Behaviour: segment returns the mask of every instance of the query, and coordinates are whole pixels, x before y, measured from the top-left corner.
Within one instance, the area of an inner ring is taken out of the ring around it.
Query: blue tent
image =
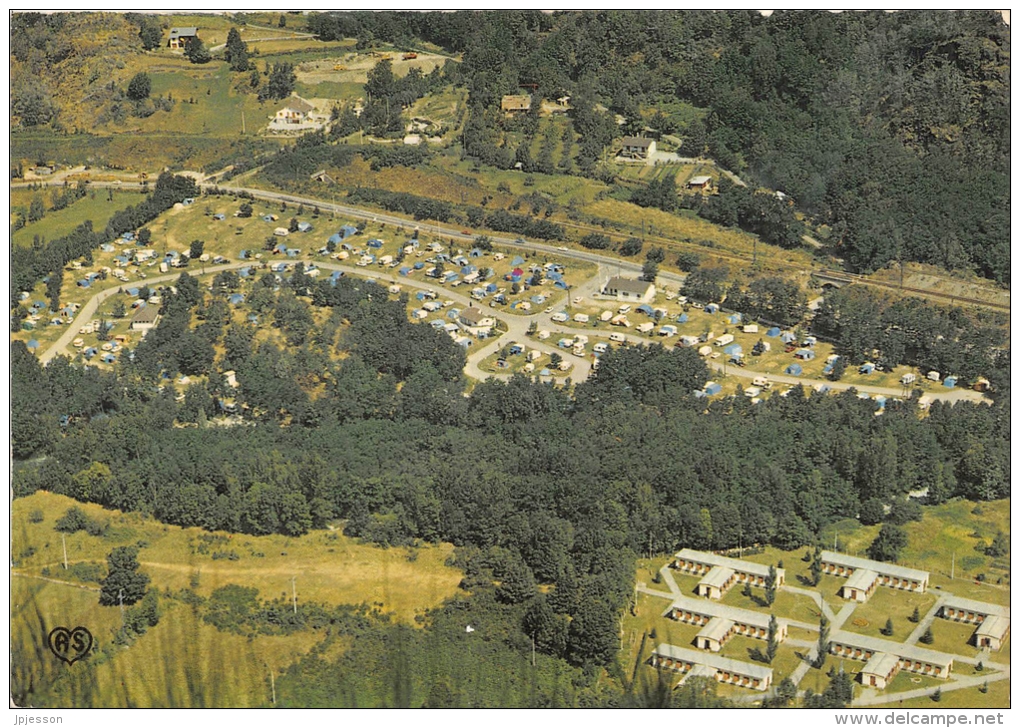
[[[859,374],[872,374],[875,368],[873,363],[868,362],[870,363],[866,363],[859,367]]]
[[[564,280],[555,280],[554,283],[554,287],[566,290],[570,289],[568,285]]]
[[[799,363],[793,363],[786,368],[785,373],[789,375],[798,376],[802,374],[803,370]]]
[[[539,376],[550,376],[550,371],[548,368],[544,368],[539,372]]]
[[[265,222],[273,222],[273,219],[272,215],[265,215],[260,219]]]
[[[688,315],[685,313],[681,313],[676,318],[676,323],[681,324],[688,322]]]
[[[887,398],[881,395],[875,395],[874,400],[878,409],[883,409],[886,404]]]
[[[342,239],[349,237],[357,233],[357,228],[351,225],[345,225],[341,229],[339,233]]]
[[[704,392],[708,395],[713,395],[721,393],[721,385],[715,382],[711,382],[706,384],[704,388]]]
[[[483,254],[481,250],[477,248],[473,248],[469,253],[470,257],[481,257]]]
[[[521,345],[515,345],[511,346],[508,353],[512,356],[517,355],[522,353],[524,349]]]
[[[801,359],[807,361],[812,360],[816,357],[816,353],[812,349],[800,348],[795,352],[794,356]]]
[[[299,232],[310,232],[313,228],[311,224],[307,222],[299,222],[297,227]]]
[[[383,241],[378,239],[373,239],[367,242],[368,247],[376,249],[383,247]]]
[[[451,309],[447,315],[449,319],[454,320],[458,319],[459,315],[460,315],[461,311],[460,309]]]
[[[419,291],[416,295],[416,299],[419,301],[423,301],[430,297],[428,297],[426,292],[424,291]]]
[[[336,233],[328,238],[327,241],[328,244],[336,244],[341,242],[342,238],[341,233]]]
[[[130,296],[138,298],[139,290],[137,287],[130,287],[126,289],[126,293]]]
[[[103,362],[107,364],[111,364],[116,362],[116,357],[112,354],[106,354],[102,359]]]
[[[719,312],[719,308],[718,304],[712,303],[706,305],[704,309],[705,313],[709,314],[713,314]]]
[[[30,339],[26,346],[30,349],[38,349],[40,345],[38,341],[34,339]]]
[[[404,276],[408,276],[411,272],[411,268],[406,266],[402,266],[398,271],[400,275]]]
[[[441,319],[436,319],[432,321],[431,320],[430,325],[435,329],[443,328],[444,324]]]
[[[102,251],[105,252],[114,252],[115,248],[114,246],[108,243],[105,243],[100,246]]]
[[[728,319],[730,324],[740,324],[742,320],[742,317],[740,313],[734,313]]]
[[[89,280],[85,279],[80,279],[82,280],[77,281],[77,286],[80,287],[85,288],[89,288],[91,284]]]
[[[511,266],[516,267],[521,265],[525,262],[523,257],[517,256],[511,261]]]
[[[458,343],[464,348],[469,348],[471,341],[466,338]]]
[[[245,299],[243,294],[239,293],[234,293],[228,297],[229,303],[235,305],[242,303]]]
[[[540,305],[544,303],[546,299],[543,295],[536,295],[531,297],[531,302],[537,305]]]
[[[84,350],[83,354],[86,359],[90,359],[94,357],[98,353],[98,349],[94,347],[89,347]]]
[[[490,283],[485,286],[485,292],[489,294],[494,293],[498,290],[497,284]]]
[[[736,343],[733,343],[723,349],[724,353],[728,355],[741,355],[743,352],[742,346]]]
[[[779,337],[781,333],[780,329],[777,327],[772,327],[766,332],[766,336],[773,337]]]
[[[956,386],[957,378],[954,376],[947,376],[944,380],[943,385],[948,388],[952,388]]]
[[[255,314],[250,314],[248,317],[248,321],[254,324],[258,324],[259,319],[257,315]]]
[[[638,306],[636,310],[649,316],[654,316],[654,309],[650,305],[646,304],[641,304],[643,305]]]
[[[135,233],[131,232],[126,232],[122,234],[121,238],[126,241],[131,241],[135,240]]]
[[[251,274],[250,269],[245,268],[241,268],[238,272],[239,277],[244,278],[248,278]]]
[[[546,274],[546,279],[553,281],[561,281],[563,276],[559,273],[554,272],[550,272]]]
[[[707,396],[705,392],[701,390],[698,390],[693,393],[696,398],[704,398]]]
[[[833,370],[833,364],[829,363],[831,364],[826,364],[822,371],[823,374],[830,374]]]
[[[288,247],[282,243],[277,243],[274,247],[274,252],[278,252],[285,253],[288,251]]]
[[[221,221],[225,219],[225,214],[221,213],[217,213],[213,215],[213,219],[216,220]]]
[[[243,260],[250,258],[249,257],[249,251],[246,249],[242,249],[239,253],[239,258]]]
[[[422,262],[418,261],[413,264],[414,271],[415,270],[419,270],[423,269],[425,264]]]
[[[782,333],[781,338],[782,343],[791,343],[796,341],[796,337],[794,333],[790,331]]]

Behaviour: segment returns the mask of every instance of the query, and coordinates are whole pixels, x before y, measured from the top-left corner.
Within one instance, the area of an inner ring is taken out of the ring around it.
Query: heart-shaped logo
[[[93,644],[93,637],[87,628],[79,626],[70,631],[64,627],[56,627],[49,633],[48,640],[49,647],[54,654],[69,665],[86,656]]]

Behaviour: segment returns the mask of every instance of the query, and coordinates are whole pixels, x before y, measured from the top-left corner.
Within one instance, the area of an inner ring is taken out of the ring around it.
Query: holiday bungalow
[[[653,283],[615,276],[608,280],[600,293],[605,296],[614,298],[619,301],[639,301],[645,303],[649,302],[654,298],[656,289]]]
[[[158,321],[159,315],[158,306],[141,306],[137,311],[132,318],[130,325],[131,330],[147,331],[155,327]]]
[[[703,627],[694,640],[698,648],[718,653],[724,644],[733,636],[746,636],[758,639],[768,639],[770,615],[758,612],[709,601],[692,599],[681,595],[676,597],[671,605],[664,611],[662,616],[682,622]],[[784,620],[777,620],[775,638],[778,643],[786,639],[788,632],[788,623]]]
[[[823,573],[848,578],[847,582],[840,588],[843,599],[865,602],[879,585],[920,593],[926,591],[929,579],[929,572],[830,551],[823,551],[821,555]]]
[[[650,659],[651,666],[660,669],[665,669],[682,674],[681,684],[687,677],[695,676],[713,677],[717,681],[765,692],[772,685],[773,669],[750,663],[663,643],[657,646]]]
[[[655,154],[656,150],[656,144],[655,140],[639,137],[628,136],[623,138],[621,143],[622,147],[619,156],[631,159],[640,159],[644,160]]]
[[[703,576],[695,590],[698,595],[719,600],[735,583],[748,583],[758,586],[764,586],[769,573],[769,567],[764,565],[717,555],[709,552],[702,552],[691,549],[684,549],[675,555],[671,567],[683,572]],[[776,569],[776,586],[782,585],[785,580],[785,569]]]
[[[950,655],[922,648],[916,646],[844,631],[835,631],[830,636],[830,653],[838,657],[863,661],[867,662],[861,672],[862,683],[870,687],[881,688],[888,684],[898,671],[902,670],[916,674],[945,679],[950,676],[954,659]],[[896,660],[895,666],[882,655],[892,655]]]
[[[1010,608],[949,595],[945,595],[937,616],[947,620],[969,624],[976,624],[977,628],[972,637],[973,644],[980,649],[1000,650],[1010,632]]]

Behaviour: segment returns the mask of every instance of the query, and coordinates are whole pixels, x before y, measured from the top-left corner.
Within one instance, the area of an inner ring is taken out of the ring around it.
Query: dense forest
[[[499,97],[527,85],[538,98],[571,97],[571,115],[578,140],[578,168],[582,174],[605,175],[597,162],[606,146],[623,133],[677,134],[683,141],[681,154],[705,154],[757,183],[793,196],[799,208],[832,227],[832,248],[853,270],[869,271],[893,261],[914,260],[954,269],[971,269],[1000,282],[1009,283],[1009,30],[996,12],[777,12],[767,17],[753,11],[695,12],[519,12],[487,13],[349,13],[311,15],[308,26],[322,38],[376,38],[409,45],[417,37],[463,54],[463,63],[446,73],[470,87],[470,115],[463,137],[465,152],[487,163],[508,168],[520,159],[500,142]],[[696,106],[697,114],[675,114],[677,100]],[[624,126],[616,125],[613,114],[624,116]]]
[[[103,372],[58,358],[43,368],[20,341],[12,344],[12,442],[17,496],[42,488],[113,508],[148,513],[168,523],[254,534],[301,534],[342,518],[348,534],[386,545],[445,540],[470,551],[501,585],[494,598],[506,604],[532,604],[542,651],[578,666],[611,665],[616,658],[616,616],[631,595],[634,557],[684,547],[719,549],[756,542],[792,549],[813,543],[822,527],[846,516],[903,502],[907,493],[922,491],[933,504],[958,495],[977,500],[1009,497],[1009,397],[990,404],[934,404],[922,419],[915,399],[889,403],[882,418],[852,392],[831,396],[810,395],[800,388],[753,406],[744,396],[708,404],[692,395],[708,380],[707,368],[693,350],[630,346],[607,354],[593,377],[570,390],[524,378],[484,382],[464,397],[463,353],[445,334],[407,321],[403,302],[389,299],[384,288],[360,280],[314,281],[298,270],[287,282],[264,275],[246,302],[261,316],[259,328],[230,322],[223,299],[237,281],[221,273],[208,294],[186,273],[165,296],[163,320],[116,372]],[[233,427],[208,427],[228,400],[244,415]],[[208,378],[189,384],[180,398],[165,383],[183,371]],[[536,583],[555,585],[548,595],[537,597]],[[237,390],[222,372],[236,370]]]

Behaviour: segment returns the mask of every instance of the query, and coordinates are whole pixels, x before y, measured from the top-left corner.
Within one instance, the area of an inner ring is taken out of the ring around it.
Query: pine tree
[[[775,600],[777,584],[777,573],[774,566],[770,564],[765,582],[764,593],[766,605],[771,606]]]
[[[778,632],[778,624],[775,615],[771,615],[768,626],[768,632],[766,652],[766,660],[770,665],[775,658],[778,648],[777,634]]]
[[[829,651],[829,633],[830,629],[828,620],[823,613],[820,617],[819,629],[818,654],[814,666],[820,670],[824,665]]]
[[[920,619],[919,609],[916,605],[909,619],[913,623],[919,623]]]
[[[890,616],[887,620],[883,628],[880,630],[883,635],[888,636],[892,636],[894,629],[892,620]]]
[[[823,571],[822,567],[821,548],[816,545],[810,567],[812,586],[816,586],[820,583]]]
[[[150,579],[148,575],[138,572],[139,564],[137,559],[138,549],[134,547],[117,547],[108,555],[108,574],[101,584],[99,603],[104,606],[110,606],[119,605],[123,598],[123,604],[130,605],[136,603],[145,595]]]
[[[919,639],[919,641],[925,644],[934,644],[934,636],[929,626],[924,633]]]

